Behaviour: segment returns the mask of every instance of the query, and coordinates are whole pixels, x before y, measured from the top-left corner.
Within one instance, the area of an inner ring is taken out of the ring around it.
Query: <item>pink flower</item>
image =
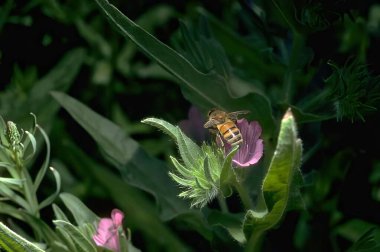
[[[236,166],[241,167],[247,167],[256,164],[261,158],[263,154],[263,140],[259,138],[261,137],[262,129],[260,125],[257,121],[253,121],[249,123],[246,119],[238,119],[236,125],[239,129],[243,139],[243,143],[240,146],[237,152],[233,158],[233,162]],[[229,153],[231,150],[231,145],[225,142],[225,153]]]
[[[124,217],[124,213],[117,209],[113,209],[111,214],[111,218],[102,218],[99,223],[97,229],[97,233],[93,237],[94,242],[95,240],[96,245],[109,249],[116,252],[120,252],[119,233],[119,228],[122,228],[122,222]]]

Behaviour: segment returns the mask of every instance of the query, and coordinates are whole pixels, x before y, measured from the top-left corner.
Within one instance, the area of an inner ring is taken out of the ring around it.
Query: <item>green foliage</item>
[[[116,0],[52,1],[23,1],[7,0],[0,3],[0,113],[6,120],[0,119],[0,217],[6,226],[2,227],[1,245],[13,247],[0,249],[14,251],[26,244],[35,244],[47,251],[109,251],[96,246],[92,239],[100,216],[106,216],[116,206],[125,213],[122,251],[136,251],[130,240],[133,235],[142,251],[249,251],[253,248],[259,251],[378,251],[379,162],[378,151],[371,146],[379,141],[379,73],[378,69],[379,5],[373,2],[333,1],[225,1],[221,2],[183,1],[164,3],[141,1],[136,4]],[[261,163],[246,169],[231,169],[232,152],[225,157],[221,150],[206,141],[206,145],[197,146],[188,132],[175,126],[184,118],[190,105],[199,108],[204,115],[214,106],[228,111],[249,110],[248,120],[257,120],[263,128],[264,155]],[[149,124],[170,135],[170,139],[140,121],[148,117]],[[290,107],[293,117],[282,120],[281,116]],[[302,156],[302,177],[299,168],[302,153],[299,137],[305,152]],[[192,204],[205,205],[201,209],[188,207]],[[301,199],[299,187],[305,179]],[[51,205],[54,212],[54,223],[50,217]],[[181,198],[180,194],[191,200],[190,204]],[[294,121],[298,123],[299,135],[296,131]]]
[[[225,160],[223,152],[215,146],[209,146],[204,144],[200,147],[198,146],[182,132],[180,128],[160,119],[152,118],[147,118],[141,122],[157,127],[174,139],[177,144],[183,165],[177,159],[171,155],[171,160],[176,170],[168,172],[171,178],[180,185],[183,190],[178,196],[191,200],[191,206],[203,207],[214,198],[228,187],[232,180],[236,180],[231,167],[232,159],[238,148],[236,148],[228,154]]]
[[[333,63],[329,63],[334,69],[333,73],[326,82],[332,87],[332,94],[336,111],[337,120],[341,120],[346,117],[352,121],[359,119],[365,121],[364,117],[366,113],[377,111],[377,105],[380,98],[380,76],[374,77],[369,75],[367,67],[358,61],[352,60],[354,61],[347,62],[344,67],[339,67]]]
[[[123,175],[127,182],[154,195],[161,206],[161,218],[166,220],[172,218],[179,213],[186,211],[184,204],[180,202],[176,196],[176,190],[173,184],[165,173],[169,170],[164,163],[150,157],[138,146],[137,142],[127,136],[124,131],[107,119],[102,117],[79,102],[72,98],[62,93],[53,93],[54,98],[89,132],[105,153],[106,158],[110,159],[113,165],[117,167]]]
[[[14,232],[2,223],[0,221],[0,248],[3,249],[8,252],[42,252],[43,250],[37,247],[37,246],[21,237],[21,236]]]
[[[302,176],[299,169],[300,168],[302,153],[302,143],[298,136],[295,121],[290,109],[288,110],[282,120],[276,148],[266,175],[264,179],[262,189],[264,196],[266,208],[258,212],[253,210],[249,210],[246,215],[244,223],[244,231],[249,240],[247,250],[252,249],[256,249],[264,232],[276,226],[284,216],[286,210],[294,208],[294,204],[302,200],[299,190],[302,182]]]

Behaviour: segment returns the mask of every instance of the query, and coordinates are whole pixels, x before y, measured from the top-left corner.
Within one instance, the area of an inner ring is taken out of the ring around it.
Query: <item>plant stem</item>
[[[253,203],[247,191],[246,190],[239,181],[236,181],[234,184],[234,186],[239,195],[239,196],[241,199],[243,204],[246,211],[250,209],[253,209]]]
[[[260,252],[261,250],[263,240],[265,232],[257,231],[258,232],[253,232],[251,236],[247,242],[245,249],[245,251],[250,252]]]
[[[221,193],[219,193],[217,198],[222,212],[224,213],[228,213],[229,212],[228,205],[226,203],[225,199]]]
[[[25,198],[29,205],[29,213],[34,216],[38,218],[39,218],[38,202],[35,190],[34,189],[33,182],[26,168],[26,167],[21,164],[18,164],[18,168],[20,171],[20,177],[25,180],[25,181],[23,185],[23,193]]]

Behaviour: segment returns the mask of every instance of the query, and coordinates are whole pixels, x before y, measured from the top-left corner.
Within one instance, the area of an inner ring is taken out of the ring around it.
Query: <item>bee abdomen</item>
[[[236,145],[242,143],[243,141],[241,134],[239,130],[234,123],[226,123],[220,127],[220,131],[222,135],[227,142],[232,145]]]

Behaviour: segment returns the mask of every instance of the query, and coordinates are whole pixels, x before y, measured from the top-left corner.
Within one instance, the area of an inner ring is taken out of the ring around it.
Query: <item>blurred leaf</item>
[[[146,196],[139,191],[122,180],[120,176],[114,174],[101,165],[98,162],[91,159],[80,149],[76,145],[71,142],[66,142],[65,148],[65,161],[69,163],[70,165],[84,170],[90,176],[94,177],[97,183],[102,186],[112,200],[119,208],[127,213],[129,217],[125,219],[131,228],[142,230],[141,231],[146,234],[151,243],[155,242],[161,245],[165,248],[164,251],[186,251],[186,248],[175,234],[170,231],[159,218],[156,208],[151,202],[146,199]]]
[[[143,52],[156,61],[165,69],[179,79],[185,97],[193,103],[208,109],[211,107],[217,107],[229,111],[245,109],[251,110],[253,117],[260,122],[265,129],[264,134],[271,135],[274,128],[274,121],[269,100],[261,95],[256,93],[245,96],[239,99],[233,99],[230,95],[227,89],[227,81],[224,77],[213,71],[206,73],[202,73],[197,69],[186,59],[175,51],[158,40],[133,22],[112,5],[105,0],[96,0],[104,13],[109,19],[112,24],[125,36],[132,40]]]
[[[283,117],[275,151],[267,173],[263,182],[263,190],[267,211],[257,212],[251,209],[247,212],[243,227],[246,235],[249,239],[248,248],[253,248],[249,246],[255,246],[259,239],[261,239],[264,232],[276,226],[283,217],[286,211],[297,206],[302,205],[302,200],[299,191],[299,187],[302,182],[302,176],[299,169],[301,163],[302,151],[302,146],[301,141],[298,137],[295,121],[290,108]]]
[[[55,204],[52,204],[53,212],[54,210],[55,219],[59,220],[63,220],[67,222],[69,222],[69,220],[65,213]]]
[[[85,55],[85,51],[82,49],[74,49],[66,53],[58,64],[45,76],[34,84],[30,90],[26,90],[25,93],[15,92],[12,90],[7,90],[4,92],[0,93],[0,114],[12,119],[14,121],[22,122],[25,118],[25,114],[32,112],[37,116],[41,125],[51,125],[51,118],[57,111],[59,107],[56,103],[49,98],[49,91],[56,90],[64,91],[68,89],[76,76],[83,62]]]
[[[281,65],[271,61],[265,57],[262,48],[257,48],[257,44],[253,44],[241,37],[234,31],[226,26],[225,22],[220,21],[210,13],[204,10],[200,10],[201,14],[207,17],[207,19],[216,38],[220,41],[229,57],[238,62],[244,66],[247,72],[249,72],[258,79],[265,81],[270,78],[274,79],[278,78],[280,81],[284,74],[285,67]]]
[[[61,180],[60,173],[52,167],[50,167],[50,170],[53,174],[56,184],[56,188],[55,192],[43,200],[39,205],[39,209],[41,209],[52,204],[59,194],[61,189]]]
[[[0,248],[1,248],[8,252],[26,252],[24,251],[33,252],[43,252],[43,250],[37,247],[37,246],[30,242],[26,240],[11,230],[1,222],[0,223]]]
[[[189,211],[184,202],[177,197],[178,191],[173,182],[168,175],[168,167],[162,162],[147,155],[139,146],[137,142],[127,136],[125,131],[107,119],[102,117],[78,101],[62,93],[53,92],[54,97],[88,133],[92,136],[102,149],[110,161],[122,172],[123,176],[128,183],[154,195],[161,210],[161,218],[165,220],[171,219],[180,213]]]
[[[57,235],[50,226],[41,219],[24,212],[20,212],[23,217],[24,221],[28,223],[32,228],[36,235],[38,237],[47,243],[53,250],[57,247],[58,247],[62,246],[62,242]]]
[[[238,214],[224,213],[217,211],[211,211],[207,218],[210,225],[218,225],[222,226],[228,231],[232,238],[239,242],[240,244],[244,244],[246,241],[242,227],[243,220],[244,216],[242,214]]]
[[[67,208],[72,214],[78,226],[88,223],[95,223],[99,218],[85,205],[78,198],[71,194],[67,193],[61,193],[60,196],[61,199]]]
[[[89,241],[79,230],[79,229],[70,223],[65,221],[60,220],[57,220],[53,221],[55,225],[61,227],[63,232],[64,232],[69,235],[74,242],[76,250],[74,251],[83,252],[92,252],[90,251],[96,252],[97,250],[93,241]]]
[[[350,252],[376,252],[380,250],[380,233],[378,228],[377,227],[373,227],[369,229],[351,246],[351,248],[347,251]]]

